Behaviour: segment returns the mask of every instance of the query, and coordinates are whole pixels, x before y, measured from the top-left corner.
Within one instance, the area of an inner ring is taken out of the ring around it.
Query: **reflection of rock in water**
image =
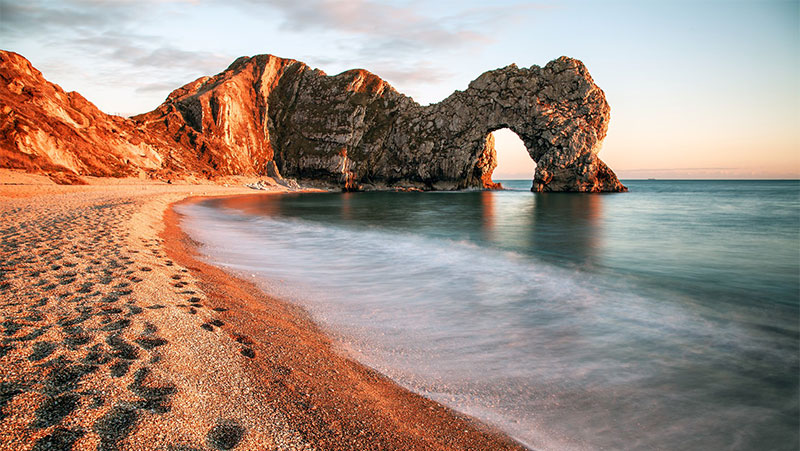
[[[494,192],[490,191],[484,191],[480,193],[482,220],[481,222],[484,240],[493,241],[495,238],[495,229],[496,223],[494,201]]]
[[[559,260],[565,259],[573,261],[580,261],[586,264],[592,264],[600,243],[600,227],[603,216],[603,196],[595,196],[580,194],[552,193],[536,193],[533,213],[534,225],[532,229],[532,240],[531,244],[536,253],[547,255]]]

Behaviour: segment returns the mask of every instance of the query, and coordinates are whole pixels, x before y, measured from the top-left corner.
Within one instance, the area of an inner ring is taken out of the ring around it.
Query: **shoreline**
[[[63,449],[191,449],[206,447],[228,449],[526,449],[498,430],[404,389],[381,374],[337,353],[331,341],[301,308],[269,296],[253,285],[202,261],[189,237],[181,229],[173,204],[220,196],[278,194],[216,184],[172,185],[151,182],[97,180],[86,186],[59,186],[25,177],[19,185],[7,177],[0,187],[0,230],[5,261],[0,275],[0,312],[3,317],[0,386],[0,449],[42,449],[59,444]]]
[[[168,254],[176,261],[188,267],[201,281],[201,287],[237,312],[229,317],[229,323],[254,333],[258,323],[278,323],[298,336],[281,345],[289,348],[296,347],[307,353],[299,361],[288,356],[294,374],[303,374],[298,379],[289,383],[306,387],[307,398],[321,395],[320,404],[312,407],[338,411],[332,420],[341,425],[342,436],[332,441],[324,440],[319,444],[326,449],[350,449],[337,444],[342,438],[362,449],[527,449],[500,430],[403,388],[384,375],[336,351],[332,341],[301,307],[271,296],[253,283],[230,274],[220,268],[204,262],[195,242],[180,227],[180,214],[174,210],[176,205],[201,202],[210,197],[194,196],[171,204],[164,214],[165,230],[161,233]],[[371,420],[363,418],[364,410],[370,411],[374,435],[364,444],[358,437],[364,437],[363,422]],[[257,350],[268,348],[265,337],[250,335]],[[271,371],[267,362],[252,360],[252,371]],[[255,193],[252,195],[280,195],[281,193]],[[430,436],[431,429],[437,431],[435,436]],[[337,392],[333,397],[325,395]]]

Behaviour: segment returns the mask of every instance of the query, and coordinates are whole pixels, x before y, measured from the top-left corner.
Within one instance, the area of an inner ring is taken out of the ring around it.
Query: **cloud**
[[[164,92],[170,92],[183,85],[182,83],[174,82],[157,82],[153,83],[144,84],[136,88],[135,92],[142,94],[158,93],[160,94]]]
[[[96,62],[97,80],[112,85],[116,83],[136,84],[131,75],[149,71],[149,79],[181,79],[172,85],[173,89],[189,81],[190,77],[214,73],[224,69],[235,56],[200,50],[178,48],[164,37],[140,32],[140,25],[148,20],[147,15],[153,11],[148,6],[167,3],[184,3],[186,0],[118,0],[107,2],[96,0],[66,0],[55,2],[40,0],[30,0],[22,4],[0,0],[0,11],[2,15],[0,37],[8,42],[37,40],[46,47],[65,49],[61,57],[66,59],[65,55],[88,56]],[[143,92],[154,91],[155,83],[148,83],[136,90]]]
[[[369,0],[213,0],[202,5],[214,4],[238,9],[244,14],[252,14],[252,9],[266,7],[283,15],[281,30],[285,32],[317,32],[324,30],[371,38],[363,43],[364,51],[371,52],[378,48],[388,51],[408,52],[434,48],[453,48],[492,41],[490,28],[501,21],[516,17],[531,6],[510,5],[495,7],[463,10],[451,15],[423,15],[414,3],[395,5]],[[153,7],[171,3],[196,3],[188,0],[63,0],[59,1],[31,0],[20,2],[13,0],[0,0],[0,34],[8,36],[28,36],[32,33],[44,34],[53,31],[69,34],[92,33],[96,30],[130,31],[137,24],[146,20]]]
[[[136,2],[123,0],[106,3],[92,1],[68,0],[57,2],[41,0],[27,0],[23,2],[18,2],[11,0],[0,0],[0,34],[13,37],[26,36],[36,33],[40,35],[55,31],[74,34],[97,28],[102,28],[121,19],[133,17],[141,12],[141,8],[137,6]]]
[[[360,65],[386,79],[406,94],[416,93],[420,85],[446,84],[454,75],[443,60],[464,57],[474,57],[495,41],[495,37],[499,31],[528,20],[533,13],[551,7],[529,3],[466,7],[460,1],[448,6],[445,2],[397,1],[393,2],[370,0],[228,0],[236,8],[265,8],[277,13],[281,18],[281,31],[295,33],[310,33],[323,36],[331,36],[338,48],[335,59],[327,56],[307,58],[316,63],[345,69]]]
[[[157,37],[126,33],[106,32],[96,36],[76,40],[85,48],[90,49],[116,61],[125,63],[138,68],[153,68],[179,71],[186,70],[200,72],[205,74],[216,73],[231,63],[235,59],[231,56],[202,50],[185,50],[174,46]]]
[[[453,74],[450,72],[433,66],[427,63],[404,68],[400,68],[387,64],[385,68],[378,64],[375,70],[377,74],[391,83],[416,84],[433,84],[441,82],[450,78]]]
[[[133,60],[133,63],[139,65],[149,65],[155,67],[181,68],[189,70],[197,70],[201,72],[211,74],[219,71],[234,61],[233,57],[216,53],[203,51],[188,51],[169,46],[157,48]]]
[[[401,6],[377,2],[373,0],[313,0],[301,2],[293,0],[272,0],[265,2],[254,0],[241,0],[240,4],[253,5],[266,5],[281,12],[284,19],[281,29],[294,32],[327,30],[369,38],[362,42],[360,49],[361,55],[370,56],[392,54],[399,56],[410,53],[421,53],[444,48],[465,48],[492,42],[492,30],[506,21],[519,19],[526,11],[539,6],[533,5],[508,5],[460,10],[456,14],[432,15],[423,15],[418,12],[420,8],[412,2]]]
[[[370,0],[354,0],[342,1],[320,0],[305,2],[274,0],[269,3],[283,12],[286,17],[282,29],[304,31],[322,28],[353,34],[368,36],[378,39],[392,48],[401,49],[417,48],[421,45],[432,47],[444,47],[459,46],[469,42],[483,40],[485,36],[473,31],[463,31],[455,27],[451,27],[447,20],[423,16],[417,13],[414,8],[380,4]]]

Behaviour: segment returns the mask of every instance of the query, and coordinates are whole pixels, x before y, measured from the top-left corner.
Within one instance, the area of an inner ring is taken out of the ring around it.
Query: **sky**
[[[539,2],[467,0],[454,1],[306,0],[0,0],[0,48],[22,54],[50,80],[68,91],[78,91],[105,112],[130,116],[154,109],[174,89],[202,76],[221,72],[237,57],[266,53],[301,60],[332,75],[355,67],[370,70],[422,104],[437,103],[484,72],[514,63],[521,66],[541,65],[564,54],[582,60],[611,105],[609,132],[599,156],[622,178],[800,178],[800,2],[766,0],[732,1],[565,1]],[[494,179],[530,178],[535,166],[515,134],[501,131],[496,136],[499,163]]]

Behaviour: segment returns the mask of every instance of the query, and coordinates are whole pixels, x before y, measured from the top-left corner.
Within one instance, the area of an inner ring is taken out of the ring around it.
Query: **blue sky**
[[[609,133],[600,156],[623,177],[727,178],[800,177],[800,7],[797,1],[576,1],[535,3],[514,1],[353,1],[230,0],[226,1],[136,0],[0,1],[0,47],[25,55],[47,78],[68,90],[77,90],[106,112],[128,115],[155,109],[171,90],[198,77],[219,72],[238,56],[268,53],[301,60],[330,74],[357,67],[369,69],[424,104],[439,101],[483,72],[513,63],[521,66],[542,65],[563,54],[583,60],[613,107]],[[532,171],[525,150],[510,135],[497,137],[501,157],[497,177],[524,177]]]

